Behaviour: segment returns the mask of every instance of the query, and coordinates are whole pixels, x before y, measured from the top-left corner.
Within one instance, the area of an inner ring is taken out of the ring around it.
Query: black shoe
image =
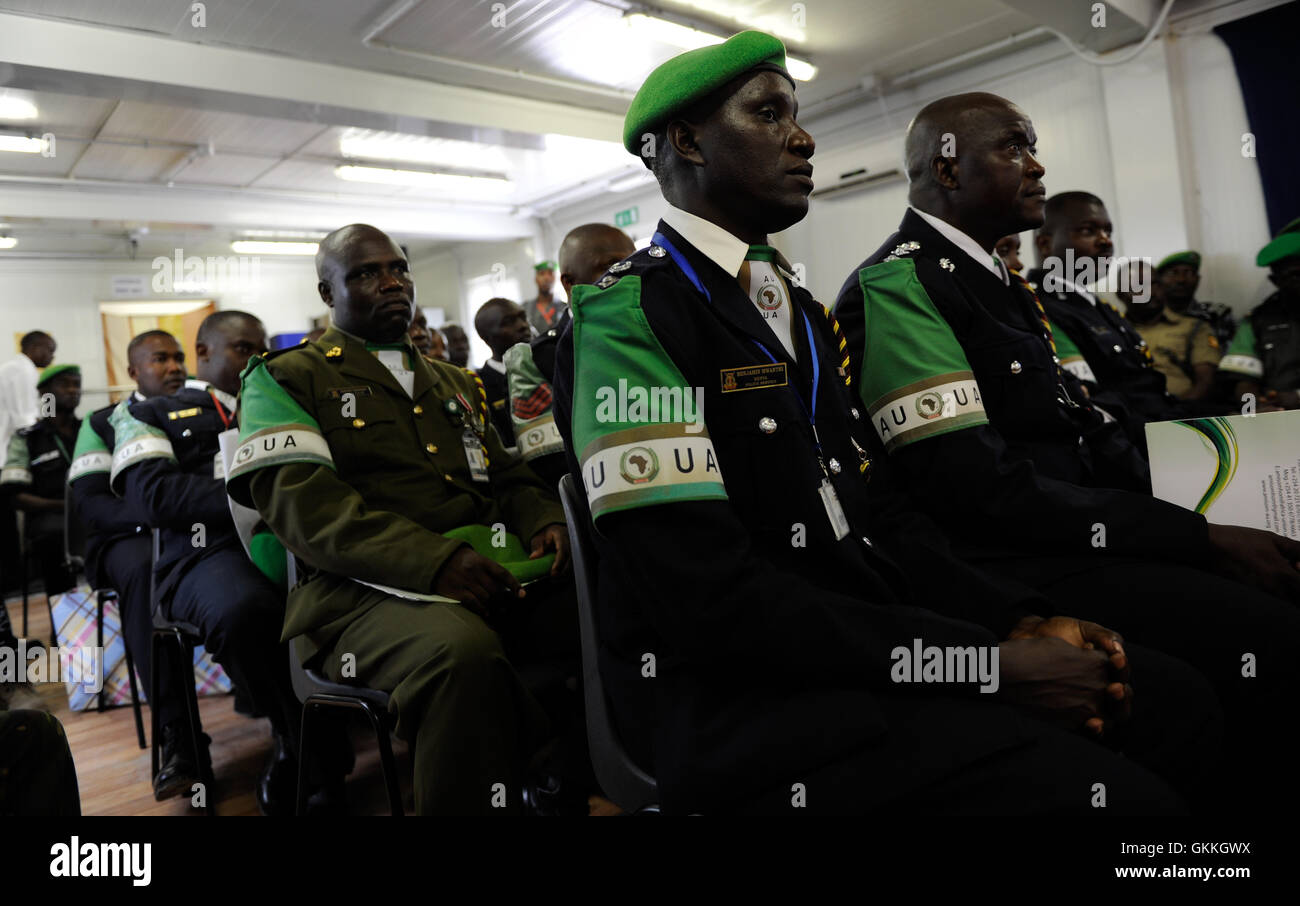
[[[259,809],[263,815],[270,816],[286,815],[291,816],[295,814],[298,773],[298,763],[279,734],[275,734],[272,756],[258,781],[256,789],[256,797]]]
[[[311,787],[306,806],[306,816],[323,817],[343,816],[348,814],[344,780],[340,779],[328,783]]]
[[[155,800],[160,801],[190,792],[199,779],[199,757],[208,758],[207,747],[211,739],[205,734],[200,733],[200,741],[203,751],[198,755],[194,752],[188,727],[183,720],[168,722],[162,729],[160,748],[160,769],[153,779]]]

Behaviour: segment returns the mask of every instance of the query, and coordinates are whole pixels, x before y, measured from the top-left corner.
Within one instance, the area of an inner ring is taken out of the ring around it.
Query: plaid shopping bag
[[[79,712],[95,705],[98,697],[94,681],[84,681],[79,667],[87,662],[81,651],[94,648],[98,644],[96,618],[97,594],[83,581],[71,590],[50,599],[56,627],[56,638],[61,651],[61,676],[65,677],[70,709]],[[130,703],[130,688],[126,670],[125,647],[116,599],[109,599],[104,605],[104,646],[102,670],[106,705],[126,705]],[[197,646],[194,655],[195,687],[199,695],[225,694],[231,691],[232,684],[219,665],[214,662],[202,646]],[[147,691],[137,679],[140,702],[146,701]]]

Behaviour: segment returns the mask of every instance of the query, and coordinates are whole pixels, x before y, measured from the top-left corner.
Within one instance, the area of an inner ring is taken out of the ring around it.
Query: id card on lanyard
[[[475,427],[476,421],[468,400],[462,394],[456,394],[455,398],[463,408],[463,420],[462,443],[472,480],[478,482],[486,482],[490,481],[486,451],[480,435]]]
[[[807,336],[809,351],[813,366],[813,381],[810,404],[805,402],[802,396],[793,384],[789,385],[790,391],[794,393],[812,429],[817,460],[823,476],[818,488],[818,492],[836,540],[841,540],[850,534],[850,527],[845,513],[832,483],[825,462],[815,420],[820,378],[820,367],[810,321],[806,312],[800,307]],[[711,304],[711,296],[688,261],[660,232],[656,232],[651,241],[666,250],[679,268]],[[765,345],[755,339],[754,343],[773,364],[779,362]]]

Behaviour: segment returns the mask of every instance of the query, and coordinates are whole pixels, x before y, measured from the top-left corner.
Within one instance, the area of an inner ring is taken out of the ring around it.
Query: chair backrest
[[[84,524],[76,513],[75,496],[71,484],[65,483],[64,492],[64,542],[65,560],[73,570],[79,572],[84,569],[85,552],[87,540]]]
[[[638,767],[624,749],[616,733],[599,672],[598,657],[598,637],[595,607],[596,573],[596,556],[585,511],[578,500],[572,475],[564,474],[559,481],[559,491],[570,534],[578,603],[588,741],[596,778],[605,794],[625,811],[634,812],[658,805],[658,792],[655,780]]]

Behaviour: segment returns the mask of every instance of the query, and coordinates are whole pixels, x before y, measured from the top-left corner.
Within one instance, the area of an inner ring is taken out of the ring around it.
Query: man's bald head
[[[974,92],[938,99],[920,110],[909,126],[905,141],[905,163],[910,183],[909,200],[913,206],[962,230],[990,251],[1001,237],[1041,224],[1045,191],[1040,180],[1046,171],[1035,158],[1037,137],[1027,114],[1007,99],[985,92]]]
[[[342,329],[358,337],[377,342],[395,342],[406,333],[414,313],[415,290],[405,253],[399,245],[383,231],[366,224],[350,224],[331,233],[320,242],[316,258],[318,290],[323,302],[332,309],[332,320]]]
[[[611,265],[635,253],[635,247],[629,237],[616,227],[602,223],[588,223],[575,228],[566,235],[561,245],[559,253],[560,278],[566,294],[570,294],[573,286],[594,283]]]
[[[524,309],[511,300],[498,297],[486,301],[475,315],[474,322],[475,328],[479,335],[491,348],[494,358],[500,359],[506,350],[520,342],[527,342],[531,337],[531,332]]]

